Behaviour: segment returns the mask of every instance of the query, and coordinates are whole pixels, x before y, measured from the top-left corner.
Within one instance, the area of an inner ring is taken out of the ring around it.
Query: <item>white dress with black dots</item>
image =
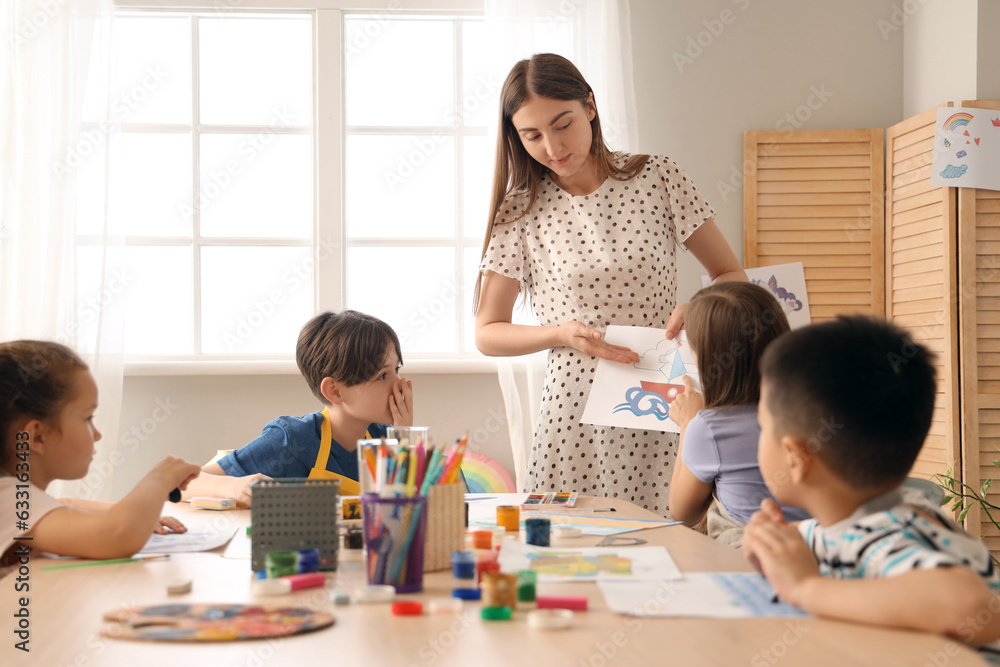
[[[602,331],[610,324],[665,328],[676,301],[676,253],[703,221],[716,215],[683,171],[669,158],[653,156],[631,181],[608,178],[595,192],[581,197],[567,194],[546,175],[541,181],[537,200],[528,215],[520,216],[529,199],[527,193],[513,193],[504,202],[496,218],[493,234],[480,268],[521,281],[541,325],[559,325],[575,320]],[[563,490],[622,498],[662,515],[667,516],[667,489],[676,452],[676,434],[580,424],[598,360],[566,347],[549,350],[541,404],[528,464],[526,491]],[[615,164],[623,165],[629,156],[618,153]]]

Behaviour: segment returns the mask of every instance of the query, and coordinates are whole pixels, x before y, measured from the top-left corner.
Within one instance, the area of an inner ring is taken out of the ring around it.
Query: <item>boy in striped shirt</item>
[[[932,354],[898,327],[880,320],[855,315],[785,333],[768,348],[762,361],[762,388],[758,414],[761,431],[758,447],[759,468],[770,491],[779,502],[803,508],[814,518],[795,527],[786,523],[772,501],[766,500],[746,528],[743,551],[785,600],[815,615],[876,625],[932,631],[978,645],[1000,638],[1000,579],[987,549],[920,493],[904,492],[902,487],[929,430],[936,392]]]

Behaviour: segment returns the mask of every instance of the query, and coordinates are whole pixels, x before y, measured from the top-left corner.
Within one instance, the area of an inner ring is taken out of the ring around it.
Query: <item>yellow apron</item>
[[[309,479],[337,479],[341,480],[340,495],[360,495],[360,486],[359,482],[326,469],[326,465],[330,455],[332,446],[332,432],[328,408],[323,410],[323,420],[321,428],[321,443],[315,464],[308,476]],[[371,437],[366,431],[366,437]]]

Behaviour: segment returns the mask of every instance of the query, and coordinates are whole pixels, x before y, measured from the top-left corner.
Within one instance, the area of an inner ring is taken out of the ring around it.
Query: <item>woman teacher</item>
[[[489,356],[516,356],[549,349],[545,381],[527,472],[527,491],[568,490],[625,499],[665,516],[677,435],[662,432],[580,424],[599,357],[622,363],[636,362],[640,357],[630,349],[606,343],[601,334],[609,324],[666,328],[670,338],[683,326],[683,305],[676,309],[676,255],[689,249],[714,281],[747,280],[743,269],[715,223],[713,211],[681,169],[670,158],[612,152],[605,146],[592,90],[573,63],[555,54],[538,54],[513,66],[501,92],[501,115],[489,221],[475,296],[477,348]],[[521,292],[525,292],[542,327],[512,325],[513,305]]]

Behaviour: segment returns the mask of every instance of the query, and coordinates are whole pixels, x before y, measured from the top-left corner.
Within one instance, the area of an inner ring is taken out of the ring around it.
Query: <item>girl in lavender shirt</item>
[[[765,498],[772,498],[758,468],[757,447],[760,430],[756,417],[760,388],[759,362],[767,344],[790,329],[788,321],[777,300],[764,288],[751,283],[730,282],[716,284],[699,291],[690,302],[685,324],[689,343],[699,366],[702,393],[696,393],[688,376],[684,378],[686,389],[672,403],[669,416],[681,427],[678,457],[669,487],[669,507],[672,517],[692,527],[697,526],[708,516],[707,529],[710,536],[739,547],[743,527]],[[785,517],[793,521],[809,517],[797,508],[781,507]],[[714,498],[716,506],[709,511]]]

